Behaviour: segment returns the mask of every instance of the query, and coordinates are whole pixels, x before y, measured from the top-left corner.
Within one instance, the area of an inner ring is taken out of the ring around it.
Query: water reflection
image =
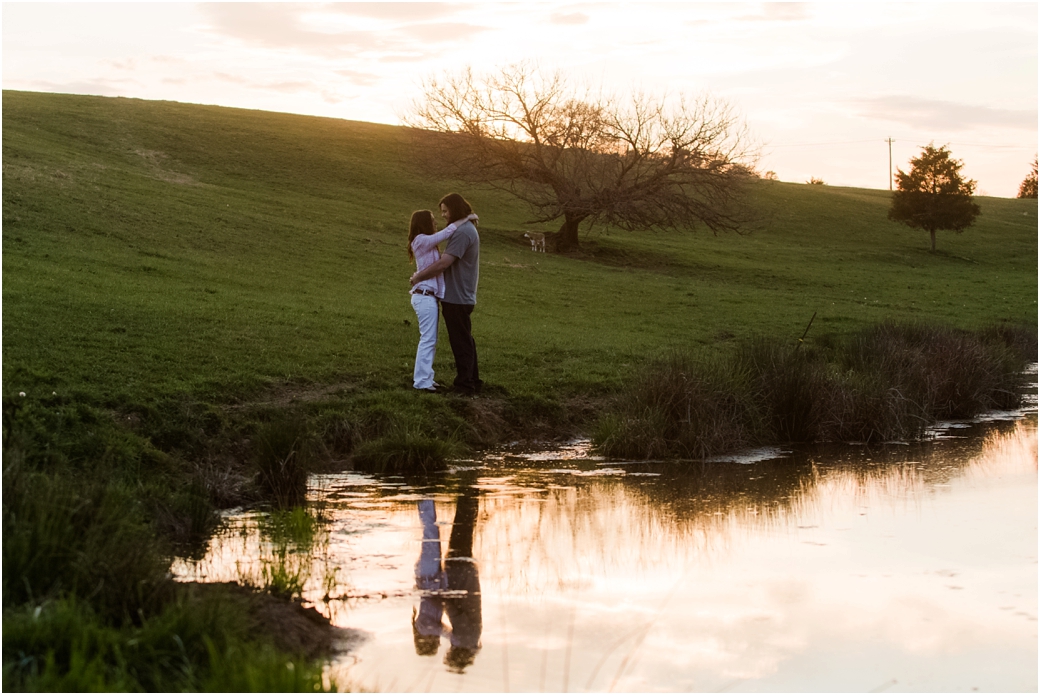
[[[598,460],[580,446],[557,452],[500,451],[431,479],[383,478],[350,473],[315,477],[313,495],[324,507],[325,527],[302,595],[341,625],[369,631],[370,640],[330,670],[340,681],[382,690],[859,690],[1036,690],[1036,672],[1036,416],[1025,421],[950,429],[930,443],[876,447],[816,447],[748,463],[674,464]],[[178,575],[212,581],[231,579],[269,555],[255,514],[232,515],[202,562],[175,564]],[[331,591],[320,582],[331,574],[337,581]]]
[[[416,567],[416,586],[421,596],[419,609],[413,612],[413,628],[416,653],[421,656],[432,656],[438,652],[441,636],[446,636],[451,644],[444,661],[453,671],[461,673],[473,662],[479,649],[482,629],[481,598],[478,566],[473,556],[473,537],[477,518],[479,490],[469,486],[458,496],[447,556],[441,559],[440,532],[436,522],[436,509],[432,498],[418,501],[419,517],[423,527],[422,549]],[[446,612],[451,628],[444,626],[441,618]]]
[[[419,518],[423,526],[423,537],[419,560],[416,565],[416,587],[421,593],[420,609],[413,611],[412,623],[416,653],[421,656],[435,655],[439,651],[441,635],[445,632],[442,621],[443,607],[441,592],[447,588],[447,582],[443,572],[440,533],[436,523],[436,510],[432,499],[418,501]]]

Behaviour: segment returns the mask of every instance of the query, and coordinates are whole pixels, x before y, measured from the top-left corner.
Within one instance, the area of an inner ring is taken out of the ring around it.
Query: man
[[[472,334],[470,317],[475,306],[479,271],[479,253],[480,241],[475,225],[466,219],[473,211],[469,203],[459,194],[451,193],[442,198],[439,204],[441,215],[448,223],[458,223],[458,227],[449,240],[445,252],[438,260],[412,275],[410,281],[413,286],[422,281],[443,273],[445,284],[444,298],[441,302],[441,310],[448,332],[457,372],[454,384],[454,392],[470,395],[479,393],[483,383],[479,376],[476,346]]]

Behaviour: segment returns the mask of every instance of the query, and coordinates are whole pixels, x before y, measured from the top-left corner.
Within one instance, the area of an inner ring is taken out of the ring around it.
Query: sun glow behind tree
[[[530,64],[518,64],[477,76],[472,70],[427,80],[413,110],[412,125],[417,127],[415,143],[431,172],[471,183],[493,185],[525,201],[534,213],[533,222],[563,221],[553,246],[562,252],[579,246],[578,229],[584,223],[609,223],[631,232],[658,227],[687,228],[705,227],[714,232],[740,230],[748,217],[742,201],[742,185],[751,174],[753,143],[743,119],[724,101],[707,96],[693,97],[681,93],[674,98],[635,92],[619,97],[576,87],[558,72],[547,73]]]
[[[833,186],[889,188],[886,138],[893,137],[896,161],[907,161],[920,142],[950,142],[969,161],[967,173],[980,182],[979,195],[1014,196],[1024,173],[1020,167],[1036,144],[1037,5],[1033,3],[763,3],[259,3],[64,3],[8,3],[4,8],[4,89],[115,96],[217,105],[397,124],[418,90],[416,76],[473,65],[505,65],[524,60],[550,61],[569,75],[625,88],[706,90],[738,105],[765,144],[761,168],[775,171],[782,181],[802,182],[817,175]],[[949,44],[958,46],[958,70],[931,74],[927,82],[905,68],[947,53]]]

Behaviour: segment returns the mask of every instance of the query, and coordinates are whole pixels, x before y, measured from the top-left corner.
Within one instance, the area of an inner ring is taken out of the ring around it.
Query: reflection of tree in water
[[[919,500],[933,487],[970,474],[980,456],[1008,437],[1036,440],[1034,424],[995,423],[963,431],[968,437],[915,444],[866,447],[845,445],[819,446],[797,451],[785,458],[749,464],[673,462],[624,466],[629,475],[562,477],[555,473],[551,484],[536,471],[518,471],[499,485],[513,488],[514,493],[484,496],[485,519],[477,539],[478,551],[492,573],[489,577],[516,592],[580,586],[582,578],[622,568],[651,572],[654,567],[671,567],[680,557],[694,563],[720,551],[751,532],[786,532],[795,525],[808,526],[820,523],[844,506],[868,505],[879,511]],[[634,477],[632,473],[658,473],[657,477]],[[521,495],[530,503],[516,504],[516,495]],[[524,566],[522,575],[505,569]],[[487,486],[497,479],[484,478],[481,484]]]
[[[965,438],[922,443],[861,446],[838,443],[799,448],[786,457],[749,464],[695,462],[676,474],[674,464],[657,465],[654,470],[663,474],[653,485],[641,487],[647,502],[667,508],[669,515],[680,521],[722,513],[753,511],[759,523],[768,523],[770,519],[786,515],[795,499],[813,495],[814,488],[830,477],[840,475],[852,486],[863,491],[879,486],[913,488],[947,482],[961,474],[964,468],[989,445],[991,437],[978,436],[987,431],[1006,432],[1015,428],[1015,423],[994,423],[978,428],[968,428],[972,435]]]
[[[450,669],[461,673],[473,662],[479,649],[482,630],[481,594],[478,568],[473,556],[473,539],[479,504],[479,492],[473,487],[464,487],[457,500],[447,554],[442,563],[439,530],[436,525],[436,511],[432,500],[423,500],[418,503],[419,515],[423,525],[423,545],[416,568],[416,585],[422,592],[419,610],[413,612],[413,634],[416,653],[422,656],[436,654],[439,648],[441,635],[447,636],[450,646],[444,660]],[[450,628],[445,627],[442,621],[442,614],[447,614]]]

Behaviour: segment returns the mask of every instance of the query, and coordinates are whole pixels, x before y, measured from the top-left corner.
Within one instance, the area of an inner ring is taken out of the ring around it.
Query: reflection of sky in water
[[[1037,444],[1035,416],[1023,422],[992,424],[923,444],[780,451],[781,459],[682,464],[611,462],[589,456],[582,442],[554,452],[500,451],[431,480],[377,479],[352,472],[312,479],[313,497],[324,499],[328,522],[316,545],[305,595],[338,624],[368,632],[368,639],[329,670],[336,678],[359,686],[387,690],[896,690],[1037,690]],[[433,499],[444,552],[448,552],[456,499],[463,488],[480,495],[472,542],[481,585],[482,647],[461,675],[446,667],[447,638],[435,656],[417,656],[410,617],[420,602],[414,571],[424,536],[416,502]],[[202,563],[174,565],[177,574],[213,581],[254,575],[271,550],[261,542],[254,515],[233,515]],[[321,602],[331,570],[337,567],[329,603]]]

